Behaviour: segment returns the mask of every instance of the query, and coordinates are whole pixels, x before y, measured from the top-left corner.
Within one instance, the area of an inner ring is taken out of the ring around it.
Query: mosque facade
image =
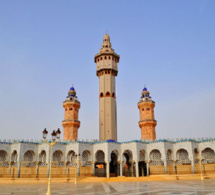
[[[99,140],[85,141],[78,140],[78,130],[81,123],[78,116],[81,103],[78,99],[75,88],[71,87],[63,104],[64,113],[64,120],[62,121],[63,131],[63,141],[57,142],[53,147],[52,155],[50,155],[50,146],[43,140],[39,141],[9,140],[0,140],[0,177],[4,175],[14,175],[14,177],[24,177],[25,174],[37,177],[47,177],[49,173],[48,165],[50,156],[52,161],[52,171],[55,170],[62,175],[68,175],[70,168],[76,167],[77,174],[80,175],[83,170],[88,171],[89,175],[94,176],[112,177],[121,176],[129,176],[142,177],[155,174],[192,174],[199,173],[203,164],[204,173],[215,172],[215,138],[193,139],[160,140],[156,139],[156,132],[155,128],[157,124],[154,112],[155,103],[152,99],[149,92],[145,86],[142,92],[141,97],[138,103],[138,107],[140,115],[139,125],[141,133],[140,139],[126,142],[117,142],[117,115],[116,92],[116,84],[115,80],[118,73],[118,65],[120,57],[113,49],[110,40],[110,36],[105,34],[101,48],[94,58],[96,65],[96,73],[99,79]]]

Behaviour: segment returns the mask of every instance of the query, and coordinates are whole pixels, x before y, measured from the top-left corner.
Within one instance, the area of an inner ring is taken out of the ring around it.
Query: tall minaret
[[[96,53],[94,60],[97,65],[97,70],[96,68],[97,75],[99,78],[99,138],[101,141],[104,140],[113,140],[117,141],[117,119],[116,100],[116,96],[115,77],[117,76],[118,70],[118,64],[120,57],[119,55],[115,53],[111,46],[109,34],[108,36],[107,32],[104,36],[102,46],[102,47],[97,55]]]
[[[141,129],[141,139],[153,140],[153,142],[156,138],[155,126],[157,125],[157,121],[154,118],[154,112],[155,102],[151,99],[150,94],[146,87],[144,87],[140,101],[138,103],[138,107],[140,111],[140,117],[139,126]]]
[[[74,87],[71,87],[69,91],[65,101],[63,102],[63,106],[65,110],[64,121],[63,119],[62,123],[64,130],[64,132],[63,139],[72,141],[73,140],[77,141],[78,137],[78,129],[80,126],[80,122],[78,119],[78,114],[80,106],[80,102],[78,100]]]

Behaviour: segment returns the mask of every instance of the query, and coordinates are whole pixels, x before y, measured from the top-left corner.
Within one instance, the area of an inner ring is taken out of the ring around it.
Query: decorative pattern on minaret
[[[116,100],[116,96],[115,77],[117,76],[118,72],[118,64],[120,57],[112,48],[109,35],[105,34],[103,38],[103,41],[102,46],[98,54],[95,55],[95,63],[97,63],[97,67],[96,71],[99,78],[99,138],[101,141],[104,140],[113,140],[117,141],[117,121]]]
[[[153,142],[156,138],[155,126],[157,125],[157,121],[154,118],[154,111],[155,103],[150,96],[150,94],[146,87],[145,86],[142,92],[142,95],[139,102],[138,103],[138,107],[140,111],[140,118],[139,125],[141,129],[141,139],[146,140],[153,140]]]
[[[73,141],[73,140],[77,141],[78,137],[78,129],[80,126],[80,122],[78,119],[78,114],[80,107],[80,103],[76,95],[76,91],[75,91],[74,87],[71,87],[69,91],[65,101],[63,102],[63,106],[65,110],[65,112],[64,119],[62,123],[64,130],[64,140],[68,140]]]

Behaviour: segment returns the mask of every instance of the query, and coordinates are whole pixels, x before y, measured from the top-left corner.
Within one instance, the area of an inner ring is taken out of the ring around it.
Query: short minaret
[[[115,53],[114,49],[112,49],[110,41],[110,38],[108,34],[105,34],[103,38],[103,43],[101,48],[98,54],[96,54],[94,59],[97,66],[96,72],[98,77],[99,77],[99,138],[101,141],[108,140],[113,140],[117,141],[117,119],[116,100],[116,96],[115,77],[117,76],[118,70],[118,64],[120,57],[119,55]]]
[[[65,110],[64,121],[63,119],[62,123],[64,130],[64,132],[63,139],[72,141],[73,140],[77,141],[78,137],[78,129],[80,126],[80,122],[78,119],[78,114],[80,106],[80,102],[78,100],[74,87],[71,87],[69,91],[65,101],[63,102],[63,106]]]
[[[140,117],[139,126],[141,129],[141,139],[153,141],[157,138],[156,137],[155,126],[157,125],[157,121],[154,118],[154,112],[155,102],[151,99],[150,94],[146,87],[144,87],[140,101],[138,103],[138,107],[140,111]]]

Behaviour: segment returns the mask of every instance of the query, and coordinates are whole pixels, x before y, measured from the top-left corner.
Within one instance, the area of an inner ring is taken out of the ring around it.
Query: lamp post
[[[202,171],[202,156],[203,155],[199,154],[199,159],[200,169],[201,177],[201,181],[205,180],[204,179]]]
[[[53,141],[49,142],[46,140],[48,132],[46,129],[46,127],[42,133],[43,133],[43,141],[47,143],[51,147],[50,151],[49,162],[49,174],[48,185],[48,189],[46,195],[50,195],[52,194],[51,191],[51,169],[52,153],[52,149],[54,145],[58,142],[59,142],[61,132],[59,128],[58,129],[57,131],[53,130],[52,134],[51,132],[52,140]]]
[[[72,156],[75,158],[75,168],[76,166],[75,173],[75,186],[77,183],[77,164],[79,167],[80,163],[80,152],[78,155],[76,154]]]

